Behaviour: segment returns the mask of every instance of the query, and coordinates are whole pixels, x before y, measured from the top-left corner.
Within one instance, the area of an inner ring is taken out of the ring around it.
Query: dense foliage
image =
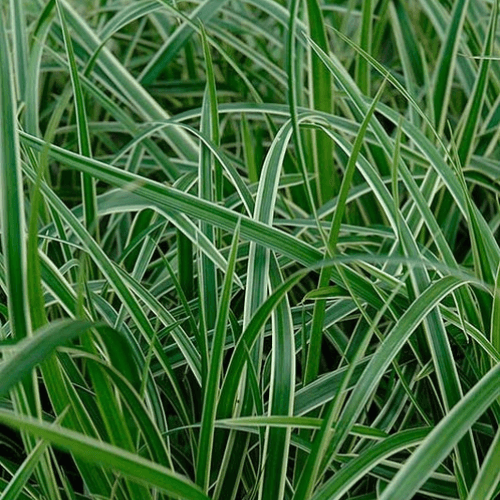
[[[500,76],[497,0],[2,0],[0,16],[0,349],[0,499],[227,500],[376,500],[444,499],[481,500],[500,498],[500,307],[499,282]]]

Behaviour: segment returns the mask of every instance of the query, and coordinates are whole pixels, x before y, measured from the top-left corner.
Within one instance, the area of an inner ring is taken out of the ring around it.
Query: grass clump
[[[0,182],[1,196],[0,315],[1,319],[0,410],[0,499],[42,499],[387,500],[432,499],[486,500],[500,498],[500,322],[498,216],[500,66],[498,62],[498,2],[457,0],[371,1],[268,0],[172,2],[164,0],[119,1],[4,0],[0,18]]]

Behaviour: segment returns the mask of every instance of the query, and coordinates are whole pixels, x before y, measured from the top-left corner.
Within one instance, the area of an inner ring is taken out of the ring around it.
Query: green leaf
[[[239,226],[237,226],[231,247],[228,270],[224,282],[216,321],[208,371],[208,375],[203,398],[203,406],[196,473],[197,482],[208,494],[214,434],[214,424],[216,416],[217,404],[219,397],[219,389],[222,373],[224,351],[226,336],[227,324],[229,315],[237,252],[239,240]]]
[[[454,4],[450,22],[447,28],[446,37],[441,47],[433,84],[433,107],[435,115],[435,126],[439,134],[443,131],[447,113],[448,104],[450,98],[458,48],[461,38],[461,34],[466,17],[469,0],[458,0]]]
[[[149,62],[139,78],[140,82],[144,85],[149,85],[158,77],[160,73],[170,62],[189,39],[193,32],[193,30],[189,24],[185,23],[178,27],[170,37],[166,41],[161,48]],[[197,19],[203,23],[206,23],[223,7],[227,0],[204,0],[192,13],[190,17],[193,20]]]
[[[500,472],[497,464],[500,462],[500,430],[497,430],[495,437],[490,447],[479,472],[469,492],[467,500],[491,500],[497,489],[500,479]]]
[[[84,97],[80,82],[72,40],[66,24],[64,12],[59,0],[55,0],[58,11],[63,33],[63,37],[68,59],[75,103],[79,150],[80,154],[87,157],[92,157],[87,115]],[[99,234],[98,222],[96,216],[97,209],[96,198],[96,189],[94,181],[88,174],[83,173],[81,177],[82,181],[82,193],[84,213],[84,225],[91,234],[96,235],[97,239]]]
[[[13,73],[8,49],[9,45],[7,38],[3,15],[0,14],[0,121],[2,125],[0,129],[0,171],[1,211],[2,245],[5,262],[9,315],[12,331],[15,338],[20,339],[30,335],[30,322],[26,276],[27,271],[25,236],[25,222],[19,142],[16,115],[17,114]]]
[[[439,423],[432,431],[387,487],[381,496],[379,500],[401,500],[410,498],[416,493],[418,489],[451,451],[456,444],[471,427],[474,422],[484,413],[500,394],[500,386],[498,382],[500,375],[500,364],[487,373]],[[492,449],[492,453],[496,453],[497,445]],[[485,484],[488,479],[484,478]]]
[[[174,496],[189,500],[208,500],[207,496],[185,477],[170,470],[124,450],[65,428],[27,417],[23,417],[10,411],[0,409],[0,422],[15,429],[31,433],[50,442],[54,445],[70,452],[74,455],[96,464],[100,464],[117,471],[140,483],[156,487]]]
[[[61,320],[47,325],[38,330],[34,336],[23,340],[16,344],[16,353],[0,365],[0,396],[6,395],[11,388],[17,383],[23,380],[33,369],[38,364],[42,362],[58,347],[73,339],[87,331],[93,325],[87,321]]]

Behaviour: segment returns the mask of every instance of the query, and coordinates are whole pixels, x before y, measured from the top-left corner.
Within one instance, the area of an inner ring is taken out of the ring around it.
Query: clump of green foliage
[[[189,3],[167,0],[3,0],[0,11],[0,352],[0,499],[184,500],[395,500],[426,499],[492,500],[500,497],[500,311],[499,278],[500,78],[497,0],[195,0]]]

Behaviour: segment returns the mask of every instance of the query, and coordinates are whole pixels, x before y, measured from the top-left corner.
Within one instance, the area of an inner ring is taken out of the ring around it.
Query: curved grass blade
[[[21,496],[22,492],[38,464],[49,446],[48,442],[41,440],[37,444],[26,458],[8,483],[0,496],[0,500],[15,500]],[[63,414],[54,421],[58,424],[63,420],[64,416]]]
[[[464,284],[462,280],[448,275],[431,285],[413,302],[396,324],[375,353],[361,376],[345,406],[337,423],[330,447],[335,450],[345,438],[357,419],[385,371],[404,344],[422,321],[444,297],[455,289]],[[305,472],[295,493],[294,500],[301,500],[307,497],[313,485],[310,473]],[[328,419],[325,418],[320,434],[316,438],[314,446],[321,450],[321,445],[329,440],[329,430]],[[313,462],[320,459],[311,454],[309,459],[311,471],[314,467],[320,467]]]
[[[0,410],[0,422],[15,429],[31,433],[49,442],[55,446],[65,449],[74,455],[96,464],[100,464],[108,468],[115,470],[132,479],[143,484],[156,487],[175,497],[180,497],[186,500],[208,500],[207,496],[186,478],[162,466],[158,465],[139,456],[103,442],[65,428],[27,417],[23,417],[6,410]]]
[[[271,315],[276,306],[285,296],[287,292],[293,288],[304,276],[305,272],[299,272],[289,278],[268,297],[257,310],[244,330],[237,343],[229,365],[226,371],[218,407],[218,415],[222,418],[227,417],[233,407],[234,402],[240,378],[244,365],[247,361],[247,353],[252,347],[264,325]]]
[[[392,455],[406,449],[412,448],[421,443],[428,435],[431,429],[413,429],[399,432],[383,440],[357,456],[345,465],[312,496],[310,500],[340,500],[349,490],[355,483],[361,479],[380,463]]]
[[[64,9],[66,21],[78,36],[90,57],[96,50],[100,49],[97,64],[107,77],[115,90],[119,90],[121,97],[127,99],[127,105],[132,105],[135,111],[138,111],[145,120],[162,120],[170,118],[168,114],[138,82],[106,47],[101,48],[101,41],[96,34],[71,5],[65,0],[59,0]],[[171,147],[182,156],[190,160],[197,160],[197,148],[191,139],[181,131],[172,129],[165,133],[165,137]]]
[[[447,410],[459,401],[462,396],[461,386],[442,318],[437,310],[431,312],[424,322],[427,339],[438,375],[439,387]],[[344,68],[340,66],[333,56],[329,58],[319,48],[314,47],[322,56],[323,61],[329,66],[343,87],[360,110],[366,109],[366,105],[363,101],[351,79]],[[468,434],[459,445],[459,456],[462,463],[467,484],[471,484],[477,464],[477,459],[471,438]],[[399,230],[396,222],[394,229],[401,232],[404,251],[414,257],[418,256],[419,252],[412,234],[407,226],[401,224]],[[417,296],[429,283],[429,277],[427,271],[422,269],[414,269],[412,273],[412,287]],[[390,140],[380,124],[376,121],[372,126],[375,133],[389,156],[391,152]],[[401,172],[411,187],[415,187],[413,182],[403,162],[401,164]],[[494,242],[490,230],[486,227],[486,231],[489,236],[486,240],[496,251],[498,259],[498,245]],[[468,194],[459,186],[457,190],[460,194],[460,201],[467,200]],[[482,222],[486,224],[477,211],[478,225]],[[454,184],[458,182],[455,176],[445,176],[453,180]],[[466,206],[463,202],[460,209],[466,211]],[[437,164],[444,163],[440,156]],[[421,348],[425,347],[421,340]],[[407,128],[412,124],[406,123]],[[416,195],[420,194],[417,188]],[[442,171],[440,175],[446,175]],[[411,137],[415,139],[413,133]]]
[[[465,433],[469,431],[472,425],[488,408],[500,394],[500,365],[497,365],[486,374],[452,409],[439,423],[432,431],[417,450],[398,473],[381,495],[380,500],[405,500],[412,497],[418,489],[451,451]]]
[[[144,85],[148,85],[152,83],[175,56],[188,40],[194,31],[188,23],[184,23],[175,30],[169,37],[161,48],[149,62],[139,77],[139,81]],[[205,0],[191,14],[190,19],[194,20],[196,19],[206,24],[220,10],[227,0]]]
[[[336,210],[333,217],[328,240],[327,256],[331,256],[337,253],[336,249],[342,221],[344,215],[348,195],[350,190],[356,167],[357,160],[363,144],[365,134],[382,93],[384,86],[381,86],[366,115],[362,122],[351,153],[342,181],[338,198]],[[314,307],[309,346],[304,378],[305,385],[311,382],[318,376],[323,332],[323,324],[326,305],[326,300],[319,300],[315,302]],[[328,286],[330,279],[332,267],[322,267],[318,284],[318,289]]]
[[[256,199],[253,220],[261,222],[264,227],[272,225],[280,175],[288,143],[292,133],[292,124],[288,121],[281,128],[273,141],[264,161]],[[266,247],[251,241],[247,269],[247,281],[243,317],[243,329],[253,320],[255,312],[265,300],[267,292],[270,255],[270,250]],[[225,460],[233,469],[242,467],[245,458],[248,440],[247,436],[236,433],[233,443],[225,448]],[[215,499],[223,492],[231,498],[238,492],[239,475],[232,473],[224,473],[224,480],[218,482],[215,494]],[[236,410],[245,414],[250,411],[253,405],[250,393],[243,383],[241,394],[242,406]],[[253,348],[250,355],[257,374],[262,361],[262,343],[257,343]],[[234,400],[230,400],[219,406],[226,412],[232,412]],[[236,385],[240,383],[241,372],[237,373]],[[243,230],[243,217],[241,221]],[[221,472],[225,470],[223,465]]]
[[[481,468],[469,492],[467,500],[491,500],[497,489],[500,479],[500,471],[498,465],[500,462],[500,430],[497,430],[495,437],[482,464]]]
[[[60,320],[60,321],[52,323],[38,330],[34,336],[23,340],[16,345],[16,353],[0,365],[0,396],[6,395],[11,388],[17,383],[23,380],[33,369],[38,364],[42,362],[58,347],[76,337],[81,335],[91,327],[92,323],[86,321]]]
[[[25,222],[22,173],[21,168],[19,139],[16,116],[16,105],[14,81],[10,58],[8,51],[9,46],[3,12],[0,12],[0,176],[0,211],[2,235],[2,247],[5,272],[7,303],[11,333],[14,340],[21,340],[32,336],[27,277],[27,261],[25,235]],[[14,406],[19,413],[35,415],[40,413],[40,398],[33,374],[30,379],[24,379],[22,386],[12,394]],[[37,477],[45,493],[52,495],[57,500],[58,494],[53,476],[50,472],[45,456],[37,469]],[[35,446],[34,439],[24,435],[25,445],[29,454]],[[10,379],[7,377],[5,388]]]
[[[66,166],[87,172],[98,179],[116,186],[130,190],[153,203],[157,203],[167,209],[182,212],[187,215],[205,220],[216,226],[229,231],[234,231],[239,218],[241,218],[241,236],[257,242],[274,250],[290,257],[305,265],[313,265],[321,260],[322,254],[312,246],[284,232],[244,216],[240,216],[234,212],[191,195],[137,175],[124,171],[93,159],[84,158],[77,154],[65,150],[53,145],[49,145],[49,155],[53,158],[63,162]],[[42,149],[46,143],[41,140],[21,132],[21,137],[28,145],[37,149]]]
[[[156,337],[150,322],[145,313],[124,281],[119,269],[113,264],[105,253],[74,215],[61,201],[46,184],[42,183],[41,188],[44,195],[49,203],[53,208],[83,243],[96,265],[107,279],[123,302],[140,332],[145,338],[154,343],[155,353],[163,363],[162,367],[167,374],[177,396],[181,393],[178,382],[166,357],[159,343],[154,341]],[[180,415],[189,422],[188,414],[182,397],[178,397]],[[30,178],[34,175],[32,171],[27,168],[26,173]]]
[[[26,484],[29,480],[35,469],[41,460],[49,445],[49,443],[44,441],[39,441],[21,465],[8,483],[0,496],[0,500],[15,500],[21,496]],[[27,496],[24,498],[31,498]]]
[[[163,437],[161,433],[145,405],[142,397],[127,379],[123,375],[118,369],[99,358],[86,355],[84,358],[99,366],[106,374],[116,387],[121,394],[124,402],[142,434],[146,445],[153,460],[160,465],[167,467],[172,467],[172,462]]]

